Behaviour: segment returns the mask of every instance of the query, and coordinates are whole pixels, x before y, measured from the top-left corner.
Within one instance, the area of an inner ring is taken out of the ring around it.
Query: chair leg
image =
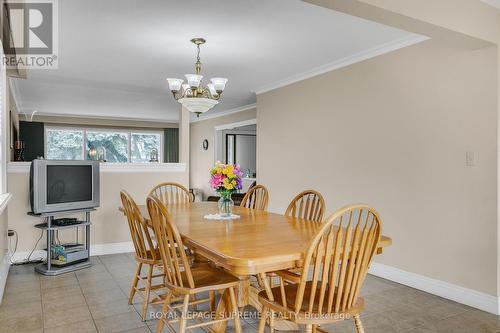
[[[312,333],[313,329],[313,325],[311,324],[307,324],[305,328],[305,332],[308,333]]]
[[[196,302],[197,300],[197,298],[195,294],[192,294],[191,297],[191,301]],[[193,311],[195,311],[196,313],[197,309],[197,305],[195,304],[196,305],[192,305],[193,309]]]
[[[360,318],[359,314],[353,316],[357,332],[360,333],[364,333],[364,329]]]
[[[136,292],[140,274],[141,274],[142,264],[143,263],[138,263],[138,264],[134,278],[132,284],[129,295],[128,304],[131,305],[133,301],[133,298]]]
[[[235,333],[242,333],[239,310],[237,301],[236,300],[235,292],[233,287],[229,288],[229,289],[232,312],[233,312],[235,327]]]
[[[266,306],[263,306],[261,310],[261,318],[259,323],[258,332],[259,333],[264,333],[266,322],[267,320],[268,310]]]
[[[215,291],[211,290],[213,291],[209,291],[210,306],[210,310],[212,313],[216,311],[215,293]]]
[[[187,316],[190,298],[190,295],[185,295],[184,297],[184,301],[183,305],[182,310],[180,321],[179,333],[184,333],[186,332],[187,320]]]
[[[152,281],[153,269],[153,265],[148,265],[148,273],[146,281],[145,289],[144,293],[145,293],[144,297],[144,301],[142,309],[142,314],[141,312],[142,320],[145,321],[146,320],[146,316],[149,303],[150,293]]]
[[[270,333],[274,333],[274,312],[273,310],[269,310],[269,324],[270,328],[269,331]]]
[[[170,291],[167,291],[167,295],[164,301],[164,303],[162,307],[161,315],[162,317],[158,319],[156,333],[161,333],[164,327],[165,323],[168,319],[169,306],[170,304],[172,295]]]

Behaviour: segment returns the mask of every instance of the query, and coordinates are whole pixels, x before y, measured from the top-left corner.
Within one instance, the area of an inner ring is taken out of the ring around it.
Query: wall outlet
[[[7,236],[10,237],[14,236],[15,232],[14,234],[14,230],[8,230]]]
[[[469,152],[471,151],[467,152],[466,153],[466,166],[470,166],[469,167],[477,165],[476,164],[476,154],[473,152]]]

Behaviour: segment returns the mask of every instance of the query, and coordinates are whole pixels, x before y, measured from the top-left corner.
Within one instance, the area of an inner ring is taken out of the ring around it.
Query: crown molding
[[[142,122],[151,122],[171,124],[178,124],[179,120],[177,119],[166,119],[146,118],[124,117],[103,116],[97,115],[93,115],[91,116],[87,115],[71,114],[55,113],[37,112],[35,116],[54,117],[74,118],[87,119],[115,120],[133,121]],[[22,109],[20,113],[28,112],[32,112],[32,110]]]
[[[257,124],[257,119],[249,119],[247,120],[241,121],[233,123],[220,125],[214,127],[214,128],[216,131],[223,130],[231,130],[235,128],[240,127]]]
[[[257,95],[301,81],[310,78],[338,69],[384,54],[409,46],[428,40],[430,37],[413,34],[412,35],[386,43],[382,44],[378,46],[341,59],[335,61],[289,77],[261,87],[254,91]]]
[[[21,113],[21,109],[22,109],[20,94],[19,89],[17,83],[17,81],[11,78],[9,78],[9,85],[11,94],[18,113]],[[10,110],[10,106],[8,106],[9,108]]]
[[[253,104],[250,104],[219,112],[207,115],[201,115],[201,117],[190,121],[192,122],[190,123],[194,123],[224,116],[241,112],[255,108],[256,108],[256,103],[251,103]]]

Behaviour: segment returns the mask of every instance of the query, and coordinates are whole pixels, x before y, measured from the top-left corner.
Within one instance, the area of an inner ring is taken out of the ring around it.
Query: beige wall
[[[149,190],[160,182],[172,181],[187,185],[187,172],[101,172],[101,205],[92,216],[93,224],[91,228],[91,244],[103,244],[127,242],[131,241],[128,226],[125,218],[117,209],[121,205],[119,194],[120,190],[124,189],[128,191],[138,204],[144,204]],[[25,214],[30,211],[29,202],[29,173],[9,173],[8,178],[9,191],[13,196],[10,203],[8,212],[9,228],[17,230],[19,237],[18,252],[31,251],[40,235],[40,231],[32,226],[43,221],[39,218],[31,217]],[[74,232],[60,233],[60,241],[72,241]],[[37,248],[42,249],[45,243],[44,237]]]
[[[257,96],[257,168],[260,182],[270,189],[270,211],[282,212],[294,194],[306,188],[316,188],[325,195],[328,214],[347,203],[364,202],[373,206],[380,212],[383,222],[383,233],[393,237],[394,244],[375,260],[398,268],[497,296],[497,72],[497,52],[495,47],[472,51],[446,47],[432,40],[309,79]],[[465,167],[465,156],[467,151],[475,152],[477,159],[475,167]]]
[[[256,118],[256,109],[251,109],[233,114],[191,123],[190,134],[190,188],[199,188],[203,190],[205,198],[213,193],[209,185],[209,171],[215,162],[214,144],[215,138],[215,126],[223,125]],[[204,139],[208,139],[209,145],[208,150],[202,149],[202,143]]]

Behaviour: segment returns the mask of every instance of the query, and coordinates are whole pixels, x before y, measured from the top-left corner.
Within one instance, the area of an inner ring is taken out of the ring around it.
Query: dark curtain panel
[[[164,163],[179,163],[179,128],[165,128],[164,131]]]
[[[24,161],[31,161],[39,157],[44,157],[44,138],[45,132],[44,127],[44,123],[40,122],[34,122],[20,121],[20,140],[24,141],[25,146],[24,157]]]

